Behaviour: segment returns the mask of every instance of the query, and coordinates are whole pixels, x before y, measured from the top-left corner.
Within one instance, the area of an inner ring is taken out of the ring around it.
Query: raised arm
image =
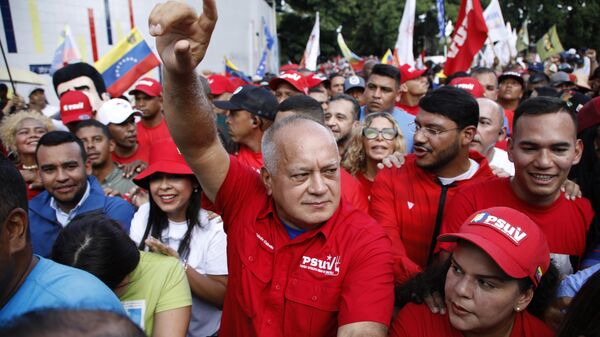
[[[169,130],[176,144],[197,177],[206,196],[213,202],[225,178],[229,167],[229,156],[218,139],[214,113],[196,73],[195,69],[205,56],[217,19],[217,8],[214,0],[204,0],[202,15],[198,16],[193,8],[184,3],[171,1],[155,6],[149,17],[149,32],[156,37],[156,45],[164,67],[164,112]]]

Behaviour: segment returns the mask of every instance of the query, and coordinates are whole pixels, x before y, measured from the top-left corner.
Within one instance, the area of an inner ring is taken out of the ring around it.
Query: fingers
[[[152,36],[161,36],[173,30],[173,28],[183,23],[188,25],[198,20],[198,17],[192,7],[184,3],[175,1],[169,1],[165,3],[156,5],[151,12],[148,21],[149,27],[149,31]]]

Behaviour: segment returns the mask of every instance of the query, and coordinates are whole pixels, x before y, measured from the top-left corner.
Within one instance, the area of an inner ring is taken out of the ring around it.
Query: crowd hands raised
[[[91,337],[113,323],[110,336],[512,336],[597,336],[598,312],[594,306],[600,296],[600,236],[595,214],[600,210],[599,153],[600,79],[595,50],[552,57],[542,64],[517,62],[504,69],[473,68],[469,73],[443,74],[439,65],[428,63],[426,69],[380,64],[372,59],[356,72],[346,63],[327,62],[317,74],[304,69],[288,70],[257,83],[246,83],[218,74],[197,75],[218,19],[215,1],[205,0],[200,16],[188,5],[174,1],[155,6],[148,23],[163,64],[164,83],[142,77],[127,96],[109,99],[100,74],[91,66],[80,62],[61,69],[52,77],[61,108],[48,106],[43,89],[31,91],[27,105],[20,95],[7,100],[4,88],[0,88],[3,115],[0,133],[7,158],[0,161],[0,254],[0,333],[15,336],[68,335],[83,319],[97,328],[84,332]]]

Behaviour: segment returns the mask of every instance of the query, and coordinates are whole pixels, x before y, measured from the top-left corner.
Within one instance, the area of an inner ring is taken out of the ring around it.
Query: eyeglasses
[[[375,128],[371,128],[369,127],[363,129],[363,136],[368,139],[371,140],[377,138],[381,133],[382,138],[386,139],[387,140],[393,140],[398,134],[397,130],[393,128],[384,128],[380,130]]]
[[[422,127],[413,122],[409,124],[409,126],[414,132],[416,134],[421,131],[422,131],[425,136],[428,137],[436,137],[443,133],[454,130],[457,130],[461,128],[457,128],[445,129],[440,130],[427,127]]]

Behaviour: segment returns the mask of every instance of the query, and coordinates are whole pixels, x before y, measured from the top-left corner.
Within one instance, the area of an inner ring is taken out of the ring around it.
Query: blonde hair
[[[0,138],[7,149],[11,151],[16,151],[16,132],[18,127],[24,120],[31,119],[41,122],[48,131],[52,131],[55,129],[51,119],[35,111],[22,110],[12,114],[11,114],[3,118],[0,127]]]
[[[385,118],[391,123],[393,128],[397,131],[397,135],[392,142],[394,152],[406,153],[403,134],[398,124],[390,114],[386,112],[369,113],[360,126],[353,129],[351,139],[342,161],[342,165],[347,171],[353,175],[355,175],[359,172],[366,173],[367,165],[367,155],[363,145],[363,129],[371,126],[372,123],[375,118]]]

